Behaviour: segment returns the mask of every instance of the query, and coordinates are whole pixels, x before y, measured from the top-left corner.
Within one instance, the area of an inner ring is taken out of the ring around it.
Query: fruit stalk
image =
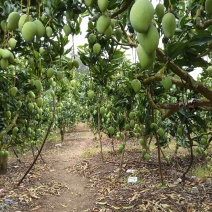
[[[27,13],[26,11],[27,16],[29,16],[30,8],[30,0],[27,0]]]

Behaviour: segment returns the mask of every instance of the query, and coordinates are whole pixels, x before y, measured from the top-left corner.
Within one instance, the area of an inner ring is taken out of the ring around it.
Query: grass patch
[[[99,153],[100,153],[100,148],[97,144],[96,146],[88,149],[82,154],[82,157],[85,158],[93,156]],[[108,153],[111,152],[111,148],[103,147],[103,155],[106,156],[107,156]]]
[[[60,134],[56,131],[51,131],[48,136],[47,141],[48,142],[59,142],[60,140]]]
[[[88,149],[82,154],[83,159],[84,158],[91,157],[91,156],[96,155],[99,151],[99,147],[93,147]]]
[[[199,165],[195,167],[194,168],[192,171],[192,175],[196,176],[198,178],[204,178],[202,179],[209,177],[211,177],[212,175],[212,169],[210,165]]]

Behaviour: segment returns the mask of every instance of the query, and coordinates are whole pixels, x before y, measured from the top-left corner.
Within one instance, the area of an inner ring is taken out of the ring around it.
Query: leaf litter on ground
[[[140,151],[132,150],[126,150],[120,178],[119,176],[120,156],[119,152],[108,151],[104,153],[105,157],[105,162],[101,161],[98,153],[85,158],[83,157],[78,161],[81,161],[73,166],[68,166],[64,169],[68,173],[75,173],[88,179],[87,187],[95,189],[97,194],[94,206],[86,211],[100,212],[107,211],[169,211],[178,212],[185,211],[190,212],[197,211],[206,212],[211,211],[212,205],[212,181],[210,177],[205,179],[195,178],[191,176],[187,176],[184,189],[182,185],[176,181],[182,174],[189,162],[188,158],[173,157],[168,164],[165,160],[162,163],[165,185],[161,187],[157,157],[154,153],[150,161],[145,161],[142,157]],[[0,177],[0,185],[4,192],[0,194],[0,204],[3,204],[5,199],[13,200],[13,204],[9,205],[13,211],[23,208],[30,208],[31,211],[39,210],[40,206],[35,203],[36,200],[48,195],[58,196],[66,189],[70,189],[67,185],[53,180],[45,182],[43,173],[47,171],[50,172],[55,172],[55,169],[41,160],[33,169],[22,185],[18,188],[15,186],[29,164],[26,162],[20,163],[14,162],[10,164],[8,174]],[[128,177],[137,177],[137,183],[128,183]],[[108,139],[103,139],[103,144],[107,149],[109,144]],[[191,190],[194,186],[198,189],[198,193],[192,194]],[[197,158],[195,163],[201,163],[201,159]],[[66,208],[67,204],[63,203],[60,207]],[[136,171],[131,173],[127,172],[131,169]],[[52,151],[63,151],[63,148]],[[55,160],[55,164],[61,161]]]

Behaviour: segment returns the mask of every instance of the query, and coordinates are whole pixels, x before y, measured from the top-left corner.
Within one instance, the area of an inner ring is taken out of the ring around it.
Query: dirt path
[[[94,135],[86,125],[82,123],[80,123],[73,132],[66,133],[64,143],[61,145],[60,141],[57,142],[55,138],[53,140],[46,143],[42,152],[41,156],[33,168],[19,187],[16,186],[18,181],[20,180],[32,162],[33,158],[30,151],[21,157],[21,162],[18,162],[15,156],[11,157],[8,166],[8,172],[4,175],[0,175],[0,212],[28,212],[32,211],[47,212],[87,212],[92,211],[95,204],[97,192],[94,187],[92,188],[89,184],[89,178],[84,176],[81,172],[90,162],[88,157],[85,157],[91,149],[97,149],[98,142],[93,139]],[[5,203],[7,199],[12,203]]]
[[[51,196],[47,195],[47,196],[37,201],[37,207],[36,207],[39,212],[58,212],[91,211],[93,205],[95,200],[95,194],[94,190],[88,187],[88,179],[87,179],[75,172],[73,167],[77,165],[82,158],[83,153],[90,147],[94,144],[93,135],[84,124],[79,124],[74,132],[69,134],[66,138],[64,143],[61,147],[57,147],[57,150],[53,150],[48,153],[45,157],[45,161],[51,166],[49,170],[44,173],[46,182],[53,181],[61,184],[62,185],[66,185],[69,189],[63,189],[60,195],[56,196],[55,195]]]

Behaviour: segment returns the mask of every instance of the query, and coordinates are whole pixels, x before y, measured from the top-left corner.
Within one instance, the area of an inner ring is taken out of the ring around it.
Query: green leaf
[[[211,35],[207,35],[203,34],[205,35],[197,35],[192,38],[189,42],[188,46],[199,45],[204,45],[209,43],[212,42],[212,37]]]
[[[163,184],[159,186],[159,188],[164,189],[164,188],[168,188],[168,186],[167,185],[163,185]]]
[[[168,46],[167,49],[167,54],[170,58],[174,59],[175,58],[182,53],[183,50],[187,48],[187,43],[181,42],[177,42],[179,43],[174,43]]]

